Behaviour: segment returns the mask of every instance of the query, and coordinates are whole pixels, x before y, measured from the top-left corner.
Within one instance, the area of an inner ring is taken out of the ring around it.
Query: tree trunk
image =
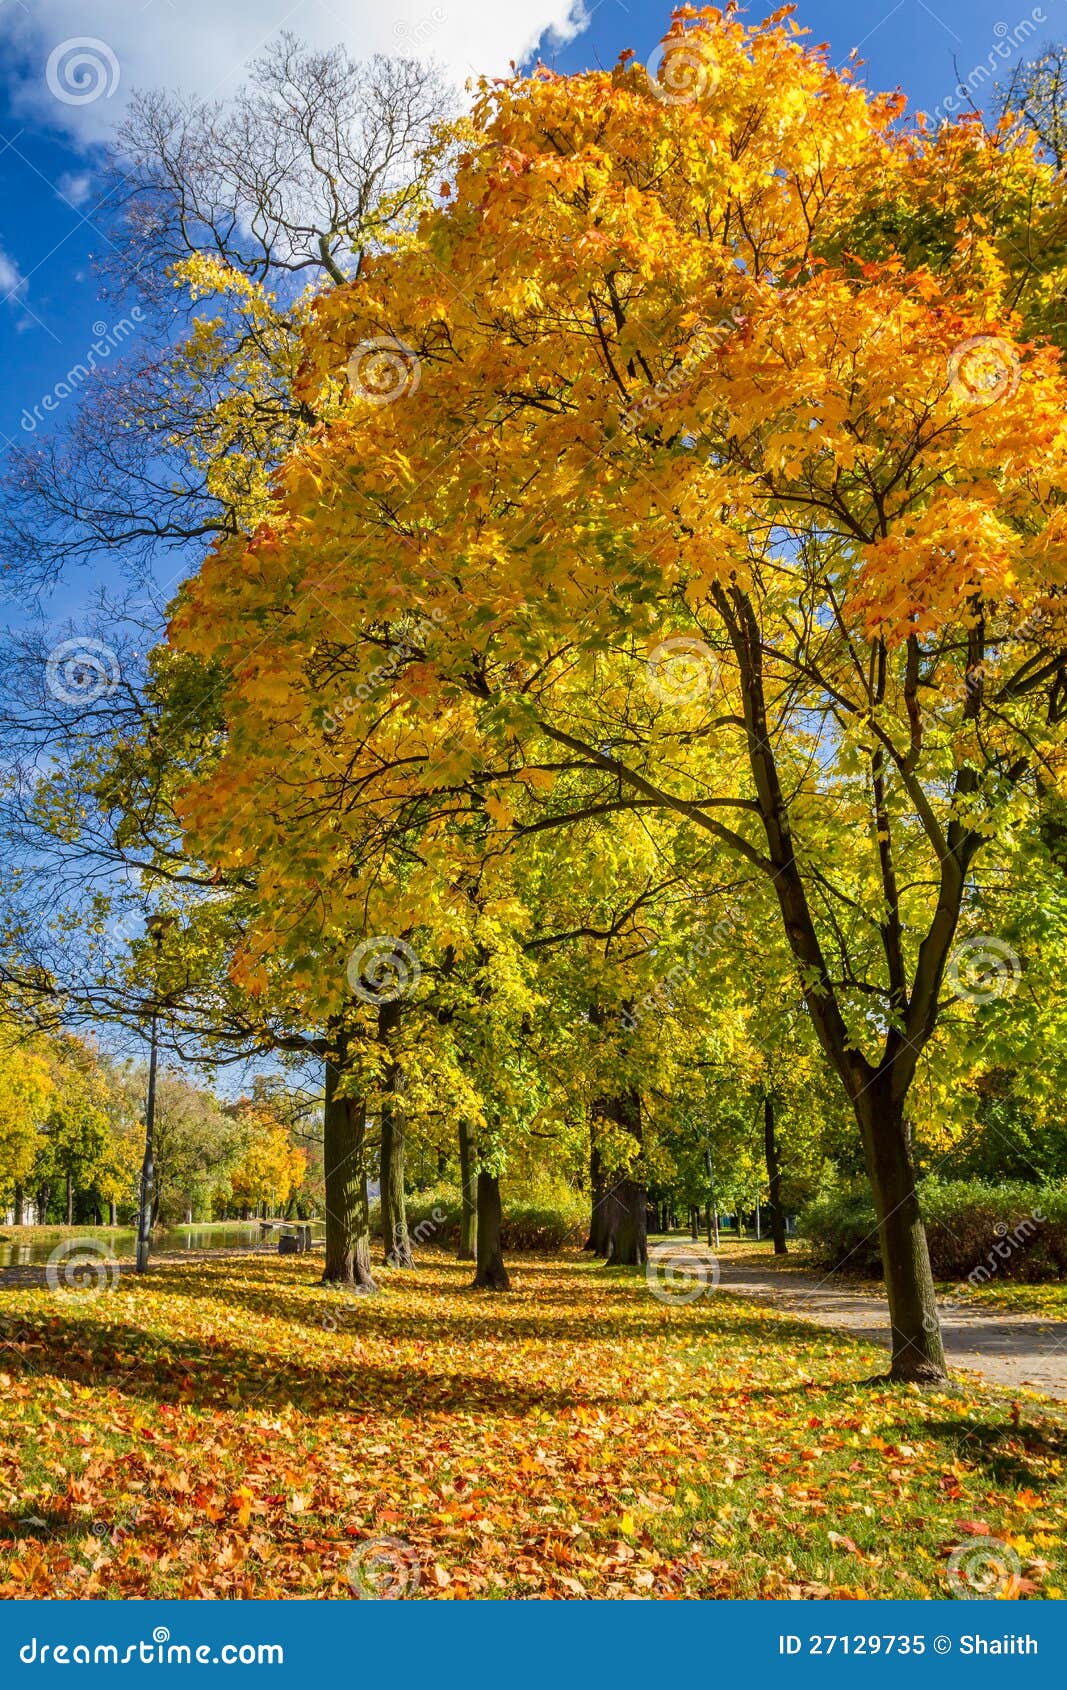
[[[406,1217],[405,1180],[405,1124],[399,1104],[399,1068],[391,1056],[387,1064],[380,1119],[380,1211],[384,1258],[388,1266],[414,1268]],[[401,1016],[399,1001],[380,1005],[378,1017],[378,1041],[388,1050],[390,1037]]]
[[[767,855],[785,932],[800,975],[804,998],[822,1048],[843,1082],[859,1125],[876,1210],[893,1330],[892,1378],[932,1383],[945,1379],[944,1357],[926,1239],[917,1198],[903,1101],[921,1051],[936,1027],[938,989],[959,916],[968,869],[981,841],[960,818],[948,824],[948,851],[940,854],[940,882],[934,914],[920,949],[909,1002],[900,942],[899,898],[890,851],[880,853],[888,916],[883,930],[898,977],[893,990],[898,1010],[905,1009],[903,1029],[889,1028],[881,1064],[875,1069],[856,1050],[824,956],[794,848],[788,802],[778,773],[764,692],[762,635],[754,603],[737,584],[711,587],[740,667],[742,702],[755,797],[767,843]],[[957,772],[955,792],[965,798],[976,776],[965,767]],[[882,773],[880,752],[872,763],[876,783]]]
[[[645,1184],[628,1171],[610,1181],[603,1207],[606,1219],[605,1254],[608,1263],[618,1265],[643,1265],[647,1260],[647,1194]],[[602,1112],[617,1125],[627,1129],[640,1146],[642,1134],[640,1098],[636,1091],[631,1090],[611,1099]]]
[[[334,1029],[335,1050],[326,1058],[323,1155],[324,1166],[326,1245],[323,1282],[354,1286],[364,1291],[377,1290],[371,1271],[369,1223],[365,1165],[365,1108],[361,1101],[339,1095],[348,1043],[343,1033]]]
[[[690,1207],[690,1228],[692,1241],[698,1241],[700,1236],[700,1228],[699,1209]]]
[[[385,1262],[394,1267],[410,1268],[414,1266],[407,1224],[404,1182],[405,1142],[404,1124],[394,1105],[387,1101],[383,1104],[381,1115],[380,1166],[380,1201],[381,1227]]]
[[[71,1173],[69,1171],[66,1175],[66,1225],[70,1228],[73,1224],[73,1181]]]
[[[462,1120],[458,1128],[461,1198],[461,1206],[458,1257],[459,1261],[474,1261],[477,1224],[477,1203],[476,1180],[473,1171],[472,1142],[469,1125]]]
[[[109,1225],[114,1228],[117,1224],[117,1206],[116,1202],[113,1198],[109,1203]]]
[[[606,1206],[608,1217],[608,1238],[606,1258],[610,1265],[643,1265],[648,1261],[646,1223],[647,1202],[644,1184],[636,1180],[625,1178],[615,1182],[608,1195]]]
[[[605,1205],[607,1182],[599,1149],[595,1141],[596,1117],[595,1112],[591,1120],[590,1178],[590,1221],[589,1232],[584,1249],[598,1255],[605,1255],[607,1251],[607,1215]]]
[[[38,1201],[37,1224],[47,1225],[48,1213],[51,1194],[51,1182],[46,1182],[41,1185],[38,1194]]]
[[[21,1183],[16,1183],[14,1187],[13,1200],[13,1225],[18,1226],[23,1226],[24,1204],[24,1191]]]
[[[783,1255],[787,1253],[785,1218],[781,1202],[781,1173],[778,1159],[775,1126],[775,1108],[773,1098],[769,1092],[764,1099],[764,1141],[765,1159],[768,1178],[772,1237],[775,1255]]]
[[[502,1210],[498,1177],[481,1171],[477,1175],[477,1246],[476,1271],[473,1287],[505,1292],[510,1289],[510,1281],[503,1261],[501,1245]]]
[[[909,1129],[901,1105],[889,1097],[881,1085],[865,1091],[856,1104],[874,1202],[892,1329],[891,1380],[936,1384],[946,1378],[946,1366],[927,1240],[918,1200]]]

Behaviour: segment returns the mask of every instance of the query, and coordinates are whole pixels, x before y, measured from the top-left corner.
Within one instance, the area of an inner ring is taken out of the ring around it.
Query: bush
[[[995,1279],[1035,1282],[1067,1278],[1067,1187],[1063,1184],[1028,1185],[1020,1182],[996,1185],[976,1180],[944,1182],[931,1178],[920,1181],[920,1199],[928,1236],[934,1275],[939,1280],[968,1281],[976,1286]],[[804,1208],[798,1220],[798,1231],[810,1242],[817,1263],[827,1268],[879,1277],[882,1271],[872,1200],[866,1188],[852,1187],[822,1194]]]
[[[566,1186],[539,1186],[533,1189],[509,1191],[505,1180],[502,1184],[503,1217],[502,1246],[505,1252],[552,1251],[569,1244],[582,1244],[588,1230],[587,1200]],[[461,1203],[458,1185],[445,1183],[409,1196],[407,1202],[408,1227],[415,1250],[420,1243],[454,1250],[458,1244]],[[379,1203],[371,1203],[371,1231],[380,1228]]]

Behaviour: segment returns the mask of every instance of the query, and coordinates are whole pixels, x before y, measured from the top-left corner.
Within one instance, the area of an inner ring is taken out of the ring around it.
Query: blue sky
[[[91,258],[105,246],[98,174],[100,153],[130,87],[153,82],[224,94],[239,82],[246,61],[280,24],[321,45],[343,38],[355,51],[417,49],[440,57],[458,78],[476,67],[498,72],[540,39],[540,56],[564,71],[611,64],[625,47],[646,60],[669,21],[669,7],[649,0],[586,0],[584,18],[578,0],[405,0],[381,0],[376,6],[321,0],[97,0],[91,9],[74,0],[0,0],[0,60],[5,78],[0,116],[0,365],[5,376],[0,404],[0,449],[28,435],[27,414],[38,412],[34,432],[52,426],[39,407],[115,313],[98,303]],[[842,62],[855,47],[865,62],[862,76],[873,86],[905,89],[911,105],[930,111],[943,107],[960,77],[972,81],[979,105],[991,86],[991,65],[1009,66],[1041,43],[1067,34],[1067,0],[1048,0],[1032,9],[1015,0],[874,0],[804,0],[796,18]],[[64,73],[54,55],[93,31],[95,70],[104,92],[84,103],[54,97],[54,84]]]

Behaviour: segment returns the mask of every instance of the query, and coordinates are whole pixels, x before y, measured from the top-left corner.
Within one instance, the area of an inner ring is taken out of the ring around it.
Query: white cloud
[[[583,0],[332,0],[149,0],[144,5],[116,0],[36,0],[32,9],[0,7],[0,39],[19,68],[12,91],[17,109],[91,142],[106,139],[131,88],[164,85],[223,99],[242,81],[247,65],[283,27],[315,47],[345,43],[357,58],[377,52],[434,58],[460,86],[470,75],[506,73],[509,62],[526,60],[546,36],[558,42],[574,38],[588,23]]]
[[[0,302],[15,303],[24,292],[27,284],[20,271],[16,262],[0,248]]]
[[[75,208],[79,207],[88,201],[92,192],[92,175],[88,172],[64,172],[60,176],[56,185],[56,193],[71,206]]]

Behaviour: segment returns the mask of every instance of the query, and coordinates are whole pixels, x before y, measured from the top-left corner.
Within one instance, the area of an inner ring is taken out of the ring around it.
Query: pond
[[[152,1237],[152,1254],[221,1249],[247,1248],[260,1243],[260,1227],[258,1222],[230,1222],[226,1223],[184,1224],[157,1230]],[[62,1240],[58,1238],[55,1229],[41,1227],[42,1241],[23,1238],[16,1242],[6,1241],[0,1235],[0,1268],[19,1265],[46,1264],[54,1250],[63,1242],[74,1242],[81,1236],[99,1241],[117,1258],[132,1257],[136,1255],[136,1232],[132,1229],[105,1230],[87,1227],[83,1236],[74,1232]],[[275,1234],[270,1238],[276,1249]]]

